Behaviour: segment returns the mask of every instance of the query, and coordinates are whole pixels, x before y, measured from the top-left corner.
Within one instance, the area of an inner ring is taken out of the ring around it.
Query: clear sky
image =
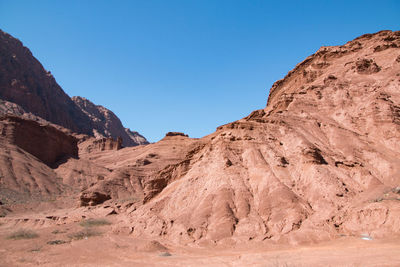
[[[274,81],[282,78],[298,63],[314,52],[321,46],[342,44],[360,35],[385,29],[400,30],[400,1],[326,1],[188,0],[183,1],[169,0],[113,1],[89,0],[69,1],[39,0],[22,1],[16,0],[0,0],[0,28],[22,41],[47,70],[51,71],[65,92],[71,96],[80,95],[108,108],[118,115],[125,126],[140,132],[150,141],[158,141],[169,131],[182,131],[193,137],[200,137],[212,133],[217,126],[236,120],[248,115],[251,111],[265,107],[269,90]]]

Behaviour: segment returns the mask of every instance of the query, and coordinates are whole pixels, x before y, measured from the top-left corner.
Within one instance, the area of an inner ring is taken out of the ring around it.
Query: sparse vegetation
[[[60,234],[65,233],[68,231],[55,230],[51,232],[53,233],[51,234]]]
[[[385,199],[383,197],[379,197],[375,199],[371,202],[381,202]]]
[[[400,197],[396,196],[399,194],[400,194],[400,187],[393,187],[395,188],[388,189],[384,191],[382,195],[374,199],[369,200],[370,203],[379,202],[381,202],[385,200],[393,200],[400,201]]]
[[[30,252],[40,252],[42,248],[41,246],[38,246],[34,248],[30,250],[28,251]]]
[[[105,219],[88,219],[83,221],[79,224],[83,227],[95,227],[100,226],[109,225],[112,223]]]
[[[61,240],[50,240],[52,241],[48,241],[47,244],[52,245],[57,245],[67,243],[67,241]]]
[[[163,252],[165,253],[161,253],[160,256],[163,257],[168,257],[173,255],[168,252]]]
[[[85,239],[91,237],[98,236],[102,235],[100,234],[102,233],[89,228],[86,228],[82,230],[74,233],[69,234],[68,237],[71,239],[76,240],[80,240]]]
[[[397,187],[392,189],[392,192],[396,194],[400,194],[400,186]]]
[[[20,229],[10,234],[7,238],[8,239],[18,240],[23,239],[30,239],[37,238],[39,235],[35,232],[31,230],[27,229]]]

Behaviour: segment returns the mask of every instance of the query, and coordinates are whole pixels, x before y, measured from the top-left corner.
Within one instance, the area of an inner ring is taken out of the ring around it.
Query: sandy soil
[[[0,220],[0,266],[146,266],[400,266],[400,238],[363,240],[361,236],[344,236],[332,241],[315,244],[304,244],[293,246],[259,242],[238,244],[233,247],[226,245],[219,245],[212,247],[178,246],[170,245],[167,240],[158,242],[150,239],[135,238],[127,234],[115,233],[115,223],[119,220],[117,215],[97,218],[111,223],[110,225],[87,227],[82,226],[83,217],[94,218],[98,211],[81,211],[65,210],[60,212],[71,216],[63,223],[53,223],[50,218],[46,223],[42,218],[47,213],[20,213]],[[15,240],[8,237],[19,229],[29,229],[40,235],[36,238]],[[76,240],[72,238],[73,234],[88,228],[99,233],[101,235]],[[47,242],[58,240],[66,242],[61,244],[51,244]]]

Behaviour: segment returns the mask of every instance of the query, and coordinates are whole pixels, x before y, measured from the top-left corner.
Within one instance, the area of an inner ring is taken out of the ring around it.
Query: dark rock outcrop
[[[181,132],[168,132],[166,135],[166,137],[177,136],[189,137],[188,136],[188,135]]]
[[[148,143],[146,139],[138,133],[124,128],[121,122],[115,114],[109,110],[101,106],[97,106],[86,99],[80,97],[76,97],[72,100],[57,83],[55,79],[50,72],[46,71],[41,64],[32,54],[19,40],[0,30],[0,101],[0,113],[11,113],[19,116],[29,114],[30,117],[35,116],[55,124],[59,125],[79,134],[86,134],[91,136],[100,137],[123,138],[123,146],[133,146]],[[11,102],[17,105],[15,106],[10,105]]]
[[[72,157],[77,158],[78,156],[78,151],[77,140],[76,138],[61,131],[49,125],[42,125],[34,121],[25,119],[15,116],[6,116],[0,117],[0,136],[4,137],[9,143],[14,144],[33,155],[39,159],[48,166],[52,167],[62,160]]]
[[[89,193],[85,193],[81,194],[80,199],[80,206],[94,206],[102,203],[112,198],[108,195],[103,193],[97,192],[87,192]]]
[[[123,147],[122,144],[122,139],[118,137],[116,141],[112,138],[101,138],[97,139],[91,138],[87,140],[86,140],[79,145],[82,152],[89,153],[98,151],[117,150],[121,149]]]
[[[79,96],[76,96],[71,98],[75,103],[90,119],[92,123],[94,130],[94,135],[97,137],[111,137],[115,139],[119,137],[122,138],[122,145],[126,147],[144,144],[148,144],[148,141],[142,136],[139,133],[131,131],[123,126],[119,118],[111,111],[104,107],[100,105],[96,105],[87,99]]]
[[[46,71],[41,64],[32,54],[19,40],[0,30],[0,99],[15,103],[22,107],[25,111],[30,112],[46,120],[72,130],[77,133],[92,134],[92,125],[89,119],[60,87],[50,72]]]

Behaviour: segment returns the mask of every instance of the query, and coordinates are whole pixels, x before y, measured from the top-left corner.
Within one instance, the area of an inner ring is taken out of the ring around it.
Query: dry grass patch
[[[83,221],[79,224],[83,227],[95,227],[99,226],[112,225],[110,224],[112,223],[105,219],[88,219]]]
[[[168,252],[165,252],[158,255],[162,257],[168,257],[173,255]]]
[[[68,232],[64,230],[55,230],[50,233],[55,234],[62,234]]]
[[[20,229],[16,231],[7,236],[7,239],[19,240],[22,239],[30,239],[37,238],[39,235],[35,232],[33,230],[25,229]]]
[[[88,228],[86,228],[82,230],[74,233],[69,234],[68,237],[71,239],[75,240],[79,240],[86,239],[90,237],[98,236],[102,235],[100,234],[102,233],[95,230]]]
[[[47,244],[52,245],[58,245],[67,243],[67,241],[61,240],[51,240],[53,241],[48,241]]]

